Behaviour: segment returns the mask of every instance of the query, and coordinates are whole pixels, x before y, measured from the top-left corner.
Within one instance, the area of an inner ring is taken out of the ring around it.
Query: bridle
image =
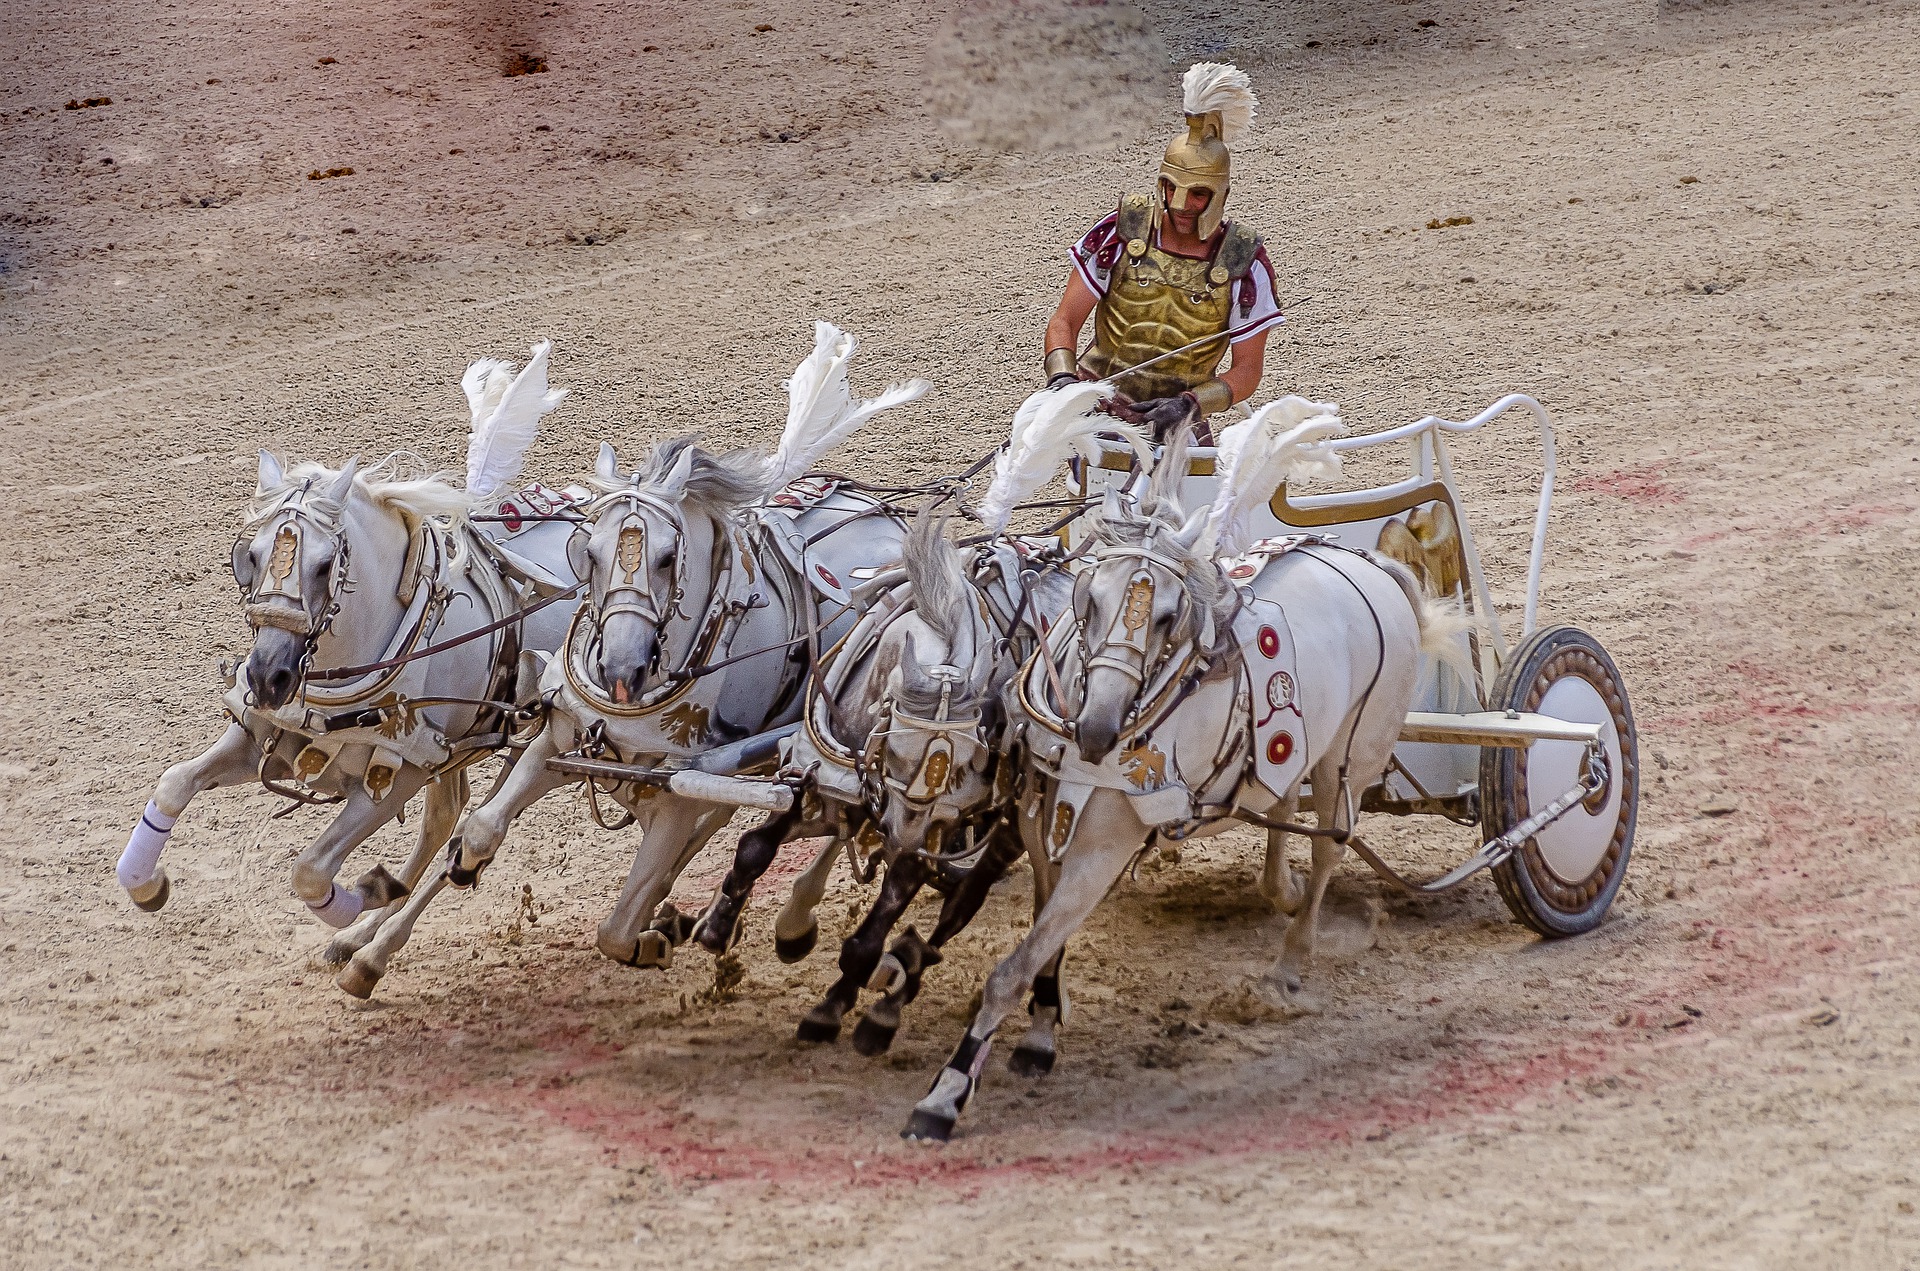
[[[319,639],[330,630],[342,608],[342,597],[349,591],[350,550],[343,519],[332,525],[304,503],[312,487],[310,481],[278,505],[246,524],[233,549],[234,572],[249,625],[256,633],[270,626],[303,637],[302,678],[309,670]],[[301,569],[304,544],[309,533],[328,540],[334,548],[325,593],[308,597]],[[250,558],[252,546],[262,527],[272,529],[272,546],[267,560],[258,570],[250,586],[241,580],[241,561]]]
[[[1161,641],[1157,657],[1149,647],[1155,599],[1160,585],[1176,586],[1182,597],[1182,617],[1188,619],[1198,637],[1204,621],[1192,620],[1193,597],[1181,583],[1190,563],[1176,559],[1155,545],[1161,527],[1154,525],[1140,545],[1117,544],[1096,549],[1091,555],[1092,567],[1082,571],[1075,581],[1072,610],[1082,686],[1089,671],[1101,668],[1117,671],[1128,679],[1138,692],[1160,678],[1173,654],[1185,641],[1171,638]],[[1130,574],[1118,613],[1096,643],[1090,636],[1092,625],[1092,581],[1101,564],[1118,559],[1138,562]],[[1171,578],[1164,582],[1154,575],[1163,569]]]
[[[868,807],[880,808],[890,796],[901,798],[913,811],[955,819],[963,812],[951,797],[958,784],[958,776],[983,746],[980,736],[983,713],[953,714],[953,695],[967,679],[966,669],[945,663],[925,669],[940,685],[938,702],[931,716],[918,716],[904,712],[888,696],[859,760],[859,775]],[[919,741],[918,755],[913,761],[912,776],[902,781],[887,770],[884,751],[911,755],[912,749],[893,742],[904,734]]]
[[[591,577],[589,601],[582,609],[590,613],[596,644],[603,636],[607,619],[620,614],[633,614],[659,631],[647,673],[657,673],[665,650],[665,629],[670,618],[681,615],[679,607],[684,595],[684,551],[676,550],[686,539],[686,524],[676,504],[638,487],[605,493],[586,510],[586,518],[568,543],[568,558],[576,577]],[[655,592],[652,579],[650,534],[644,510],[658,513],[672,528],[675,549],[664,598]],[[614,558],[607,566],[607,584],[601,585],[598,567],[587,557],[587,545],[597,526],[618,507]]]

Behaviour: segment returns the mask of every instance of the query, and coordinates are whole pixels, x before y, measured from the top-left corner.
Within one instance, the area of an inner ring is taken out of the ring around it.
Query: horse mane
[[[631,477],[608,479],[593,474],[584,479],[588,487],[602,494],[659,483],[669,475],[685,452],[692,451],[692,460],[684,500],[720,518],[757,500],[766,493],[764,478],[765,456],[756,450],[741,450],[719,456],[701,447],[698,434],[686,434],[658,443]]]
[[[419,456],[407,451],[395,451],[355,473],[354,487],[373,502],[393,509],[415,521],[443,517],[456,521],[464,519],[474,507],[473,495],[454,483],[449,473],[430,469]],[[332,486],[344,470],[303,458],[285,463],[283,481],[270,488],[257,490],[249,504],[248,520],[255,523],[280,508],[291,495],[303,489]],[[345,507],[322,495],[310,495],[304,504],[308,511],[337,529]]]
[[[902,547],[902,565],[913,590],[915,608],[923,621],[951,646],[958,641],[970,601],[970,588],[960,554],[945,537],[946,517],[935,518],[930,503],[920,510]]]

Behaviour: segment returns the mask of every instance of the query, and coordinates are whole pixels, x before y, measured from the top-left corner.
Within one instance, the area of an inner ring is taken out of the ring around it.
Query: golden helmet
[[[1183,104],[1187,128],[1166,147],[1160,172],[1161,196],[1154,201],[1154,227],[1157,232],[1169,198],[1181,200],[1187,191],[1196,188],[1208,190],[1212,196],[1198,223],[1197,232],[1202,239],[1212,238],[1224,219],[1231,170],[1230,143],[1238,140],[1250,124],[1258,104],[1247,74],[1229,64],[1203,63],[1193,65],[1183,78]]]

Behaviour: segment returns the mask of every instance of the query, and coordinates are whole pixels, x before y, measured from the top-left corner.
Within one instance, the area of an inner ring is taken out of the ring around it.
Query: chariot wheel
[[[1608,780],[1601,789],[1528,840],[1492,872],[1503,899],[1520,922],[1549,939],[1581,934],[1600,925],[1623,883],[1632,848],[1639,790],[1636,735],[1626,688],[1613,662],[1597,639],[1574,627],[1560,626],[1538,631],[1508,658],[1496,683],[1489,706],[1601,725]],[[1581,743],[1541,740],[1526,748],[1482,748],[1479,781],[1483,832],[1490,841],[1566,792],[1581,779],[1585,748]]]

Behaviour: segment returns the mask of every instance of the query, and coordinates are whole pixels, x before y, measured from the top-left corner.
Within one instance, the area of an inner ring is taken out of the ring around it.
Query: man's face
[[[1191,236],[1196,233],[1199,219],[1211,202],[1213,193],[1203,188],[1192,187],[1177,195],[1171,181],[1161,178],[1160,187],[1168,218],[1180,234]]]

